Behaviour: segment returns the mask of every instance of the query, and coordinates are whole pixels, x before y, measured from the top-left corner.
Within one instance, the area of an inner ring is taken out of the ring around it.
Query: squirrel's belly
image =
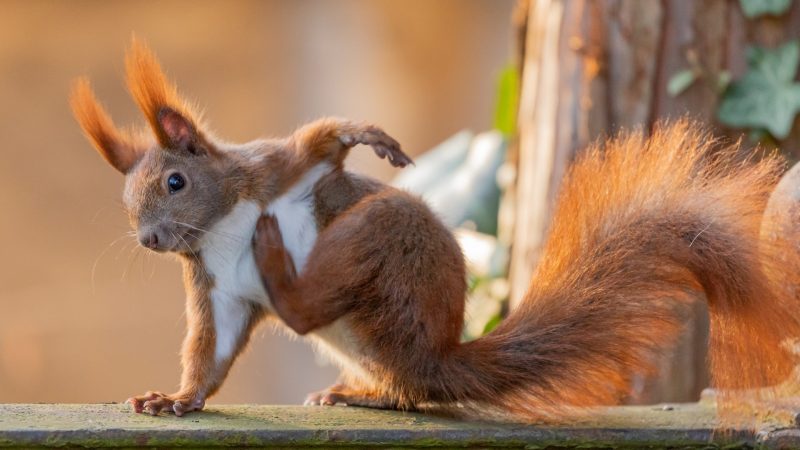
[[[313,331],[306,336],[318,352],[323,354],[329,358],[349,375],[357,377],[360,381],[370,384],[374,381],[368,370],[363,364],[367,357],[364,347],[352,332],[347,317],[343,317],[326,326]]]

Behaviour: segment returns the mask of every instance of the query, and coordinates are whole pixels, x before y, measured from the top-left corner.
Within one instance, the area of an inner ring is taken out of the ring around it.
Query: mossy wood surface
[[[211,447],[215,446],[340,447],[485,447],[546,448],[705,448],[713,447],[746,448],[758,447],[775,448],[800,447],[800,438],[795,429],[775,426],[756,431],[740,430],[714,434],[714,407],[710,404],[699,403],[666,406],[622,407],[599,410],[589,417],[561,426],[500,424],[454,420],[415,414],[346,407],[315,407],[248,405],[211,405],[204,411],[179,418],[165,415],[154,417],[132,413],[127,405],[117,404],[12,404],[0,405],[0,447]]]

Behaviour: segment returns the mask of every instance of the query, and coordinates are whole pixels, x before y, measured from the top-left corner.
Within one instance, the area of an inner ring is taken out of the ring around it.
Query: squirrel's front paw
[[[253,248],[255,261],[264,281],[268,291],[280,283],[287,284],[292,277],[296,276],[293,263],[290,254],[284,246],[280,229],[276,218],[268,213],[259,218],[253,240]]]
[[[202,410],[206,400],[195,395],[179,393],[168,395],[159,392],[149,391],[145,395],[131,397],[125,402],[131,404],[136,413],[141,413],[146,412],[153,416],[157,415],[162,411],[169,413],[173,413],[177,416],[181,416],[187,412]]]
[[[381,158],[387,158],[392,165],[396,167],[404,167],[413,163],[412,159],[402,151],[399,143],[377,126],[367,125],[357,131],[348,133],[348,132],[340,134],[339,139],[342,144],[348,147],[352,147],[358,144],[362,144],[371,146],[376,154]]]

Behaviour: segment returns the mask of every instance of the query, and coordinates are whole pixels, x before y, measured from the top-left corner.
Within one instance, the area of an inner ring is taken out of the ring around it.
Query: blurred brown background
[[[173,390],[179,378],[178,351],[183,332],[183,295],[178,264],[168,257],[150,256],[122,235],[129,229],[119,201],[123,179],[96,155],[72,119],[66,100],[71,79],[89,74],[100,97],[120,124],[141,121],[123,86],[123,54],[133,31],[149,43],[187,96],[197,99],[221,137],[240,141],[266,135],[286,135],[296,126],[321,115],[338,115],[378,122],[399,139],[410,154],[418,154],[462,128],[485,129],[490,125],[496,73],[510,58],[510,0],[170,1],[1,1],[0,7],[0,247],[0,402],[116,402],[149,389]],[[336,369],[315,360],[308,345],[275,335],[264,326],[213,402],[298,403],[307,391],[322,388],[336,377]],[[353,153],[351,167],[386,180],[393,175],[386,164],[365,151]]]

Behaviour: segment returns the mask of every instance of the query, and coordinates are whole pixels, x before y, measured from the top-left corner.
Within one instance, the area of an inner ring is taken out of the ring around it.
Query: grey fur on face
[[[232,207],[231,196],[227,194],[231,188],[231,162],[221,152],[209,152],[195,154],[156,147],[148,150],[127,175],[123,199],[132,227],[136,230],[139,241],[142,245],[156,251],[167,251],[185,253],[196,251],[198,243],[209,228]],[[175,175],[181,177],[184,183],[182,189],[172,192],[168,184],[169,178]]]

